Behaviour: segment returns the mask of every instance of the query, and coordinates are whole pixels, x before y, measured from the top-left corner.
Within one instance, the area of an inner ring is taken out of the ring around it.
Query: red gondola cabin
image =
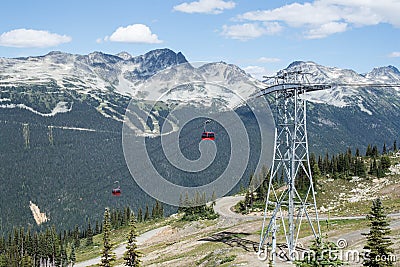
[[[118,186],[118,188],[114,188],[112,191],[112,195],[115,196],[120,196],[121,194],[121,190]]]
[[[215,136],[214,132],[203,132],[202,135],[202,140],[213,140],[211,141],[215,140]]]

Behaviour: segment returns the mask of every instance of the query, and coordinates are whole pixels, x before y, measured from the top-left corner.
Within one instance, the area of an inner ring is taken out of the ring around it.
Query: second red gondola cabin
[[[112,191],[112,195],[115,196],[120,196],[121,194],[121,190],[118,186],[118,188],[114,188]]]

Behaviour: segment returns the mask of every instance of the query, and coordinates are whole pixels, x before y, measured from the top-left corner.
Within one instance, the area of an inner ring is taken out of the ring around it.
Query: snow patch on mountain
[[[7,59],[8,58],[0,58],[0,87],[6,87],[28,85],[48,84],[54,81],[61,89],[77,90],[81,93],[87,93],[93,90],[104,92],[114,89],[119,93],[126,95],[135,96],[136,93],[134,89],[138,82],[142,81],[143,76],[151,76],[163,69],[175,64],[179,64],[187,61],[181,53],[176,53],[168,49],[158,49],[137,57],[132,57],[126,52],[115,55],[110,55],[99,52],[94,52],[87,55],[75,55],[56,51],[48,53],[46,56]]]
[[[357,105],[360,109],[361,111],[367,113],[369,115],[373,115],[373,113],[371,111],[364,107],[363,103],[361,102],[360,101]]]
[[[108,94],[114,93],[130,97],[135,99],[156,101],[162,97],[166,100],[186,101],[195,104],[208,106],[217,103],[222,107],[231,108],[243,102],[260,89],[265,88],[265,84],[247,74],[237,66],[221,62],[210,63],[195,67],[188,63],[182,53],[176,53],[168,49],[156,49],[143,55],[133,56],[126,52],[111,55],[100,52],[94,52],[87,55],[70,54],[57,51],[51,52],[44,56],[17,58],[0,58],[0,88],[7,90],[11,87],[19,87],[40,85],[51,87],[54,91],[54,85],[67,92],[75,91],[80,95],[87,95],[101,103],[97,108],[103,115],[119,119],[109,113],[114,113],[114,108],[102,97]],[[376,68],[366,74],[361,75],[352,70],[322,66],[312,62],[295,61],[282,71],[301,71],[308,74],[307,78],[310,83],[338,85],[329,90],[310,92],[303,96],[308,100],[315,103],[322,103],[339,107],[356,106],[362,111],[371,115],[372,111],[368,109],[366,93],[375,96],[377,92],[365,87],[344,87],[339,84],[400,84],[400,72],[396,67],[392,66]],[[400,87],[379,89],[386,92],[400,94]],[[14,105],[28,109],[28,103]],[[2,100],[3,106],[11,107],[7,100]]]
[[[203,64],[197,68],[188,63],[174,66],[158,73],[143,83],[139,90],[146,93],[145,100],[151,100],[178,101],[206,106],[210,106],[217,103],[221,110],[229,109],[234,107],[248,99],[250,95],[265,87],[265,85],[252,77],[236,66],[222,62]]]
[[[124,60],[129,60],[133,58],[133,56],[127,52],[123,51],[124,52],[121,52],[115,55],[123,59]]]
[[[289,65],[284,71],[289,72],[300,71],[304,73],[308,73],[306,76],[308,81],[312,84],[331,84],[333,89],[310,92],[302,96],[309,101],[315,103],[322,103],[338,107],[355,106],[359,107],[362,112],[372,115],[372,111],[368,110],[363,103],[366,101],[365,97],[365,92],[361,92],[361,90],[369,90],[372,95],[376,92],[372,92],[373,86],[368,86],[368,84],[397,84],[397,86],[392,88],[380,88],[380,90],[392,91],[400,97],[400,73],[398,69],[393,66],[375,68],[369,73],[363,75],[359,74],[352,70],[322,66],[310,61],[307,62],[297,61]],[[366,84],[366,86],[354,86],[357,84]],[[343,86],[343,84],[354,84],[351,86]]]
[[[72,109],[72,105],[73,103],[72,102],[69,108],[69,102],[58,102],[51,112],[49,113],[43,113],[36,110],[24,104],[6,104],[0,105],[0,108],[9,108],[11,109],[16,108],[25,109],[31,111],[31,112],[44,117],[50,117],[60,113],[66,113],[71,111]]]

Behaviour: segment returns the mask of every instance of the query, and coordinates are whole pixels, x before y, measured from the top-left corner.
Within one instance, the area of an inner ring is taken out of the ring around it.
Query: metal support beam
[[[306,119],[306,102],[302,95],[310,91],[329,89],[330,85],[311,85],[307,84],[305,77],[297,72],[292,75],[287,74],[283,77],[278,77],[274,84],[261,91],[259,95],[274,94],[276,112],[275,117],[276,125],[274,151],[274,155],[267,195],[258,254],[276,250],[276,235],[277,221],[281,222],[287,247],[286,256],[291,261],[296,260],[296,246],[304,217],[315,238],[320,237],[320,228],[316,203],[314,187],[309,159]],[[270,259],[275,260],[275,255],[270,255]]]

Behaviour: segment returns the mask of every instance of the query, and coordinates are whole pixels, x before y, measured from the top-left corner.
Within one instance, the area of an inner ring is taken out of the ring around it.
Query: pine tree
[[[390,156],[384,155],[386,156],[382,156],[381,159],[381,166],[384,171],[387,171],[391,165],[391,161],[389,157]]]
[[[23,256],[21,260],[21,264],[18,266],[23,267],[29,267],[33,266],[33,261],[31,257],[32,256],[26,255],[24,256]]]
[[[140,207],[138,210],[137,220],[138,222],[142,222],[143,221],[143,217],[142,210]]]
[[[163,218],[164,216],[164,212],[162,204],[161,205],[160,201],[156,200],[155,206],[154,207],[154,211],[155,215],[152,215],[153,219]]]
[[[383,146],[382,153],[383,155],[387,154],[387,151],[386,144],[385,142]]]
[[[101,233],[99,223],[96,219],[95,230],[94,234],[96,235]]]
[[[379,153],[378,152],[377,146],[375,144],[372,149],[372,156],[378,157]]]
[[[393,151],[396,152],[397,152],[397,146],[396,139],[393,144]]]
[[[69,260],[71,264],[71,266],[75,266],[74,265],[76,261],[76,257],[75,248],[74,244],[72,244],[71,249]]]
[[[103,222],[103,246],[101,260],[100,266],[104,267],[108,267],[112,266],[112,262],[115,260],[114,255],[112,251],[113,245],[111,242],[110,237],[111,226],[110,217],[110,213],[108,208],[105,209],[105,210]]]
[[[78,248],[80,245],[80,234],[78,225],[75,225],[74,231],[73,234],[74,240],[74,244],[75,248]]]
[[[373,175],[374,175],[378,176],[377,175],[378,168],[375,156],[371,162],[370,168],[370,172],[369,173]]]
[[[217,197],[215,192],[214,190],[211,197],[212,205],[213,206],[217,205],[216,204],[216,199]]]
[[[158,215],[159,209],[159,204],[157,200],[156,202],[152,209],[151,218],[154,219],[155,219],[159,218],[159,213]]]
[[[367,239],[367,244],[363,247],[366,251],[363,264],[365,266],[377,267],[386,266],[393,266],[391,254],[394,251],[389,247],[393,244],[389,236],[391,231],[389,227],[389,223],[382,204],[381,200],[378,198],[373,201],[370,213],[366,216],[369,221],[370,229],[369,233],[364,234]]]
[[[53,247],[54,245],[54,262],[56,267],[60,267],[62,265],[61,250],[61,242],[57,237],[57,239],[52,242],[54,242]]]
[[[373,156],[372,149],[370,144],[368,144],[366,151],[366,156],[369,157]]]
[[[64,244],[63,246],[63,241],[61,241],[61,246],[60,250],[61,256],[61,261],[62,265],[60,266],[64,267],[68,266],[68,259],[66,250]]]
[[[93,232],[91,228],[90,219],[88,222],[88,226],[86,236],[86,246],[91,246],[93,243]]]
[[[334,252],[339,252],[336,244],[332,242],[328,241],[324,241],[320,238],[318,238],[313,241],[308,252],[304,255],[304,259],[295,262],[296,266],[301,267],[327,266],[340,266],[345,265]],[[331,253],[327,253],[328,250]]]
[[[150,220],[150,216],[149,209],[148,205],[146,203],[146,209],[144,217],[144,221],[146,221]]]
[[[137,235],[136,228],[135,216],[131,216],[131,219],[129,224],[130,228],[130,230],[128,234],[128,240],[126,248],[127,250],[124,255],[125,265],[125,266],[136,267],[140,266],[140,253],[137,249],[136,239]]]

